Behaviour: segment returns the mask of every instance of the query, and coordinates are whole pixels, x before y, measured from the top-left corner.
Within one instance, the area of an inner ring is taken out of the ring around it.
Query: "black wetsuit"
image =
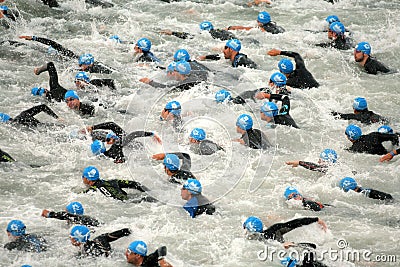
[[[54,118],[59,119],[58,115],[53,112],[47,105],[43,104],[31,108],[22,112],[17,116],[14,118],[10,119],[10,123],[17,124],[30,127],[36,127],[41,124],[39,120],[37,120],[34,116],[42,112],[46,113]]]
[[[50,211],[47,217],[49,218],[53,218],[61,220],[65,220],[72,224],[76,224],[88,226],[99,226],[100,222],[94,218],[91,217],[86,215],[81,215],[73,214],[63,211],[58,212]]]
[[[237,67],[241,66],[251,68],[257,68],[257,66],[255,62],[254,62],[250,59],[246,55],[242,53],[238,53],[234,58],[234,59],[232,62],[232,66],[236,68]],[[214,55],[208,55],[207,54],[206,59],[211,60],[219,60],[221,59],[220,55],[216,54],[212,54]]]
[[[211,29],[213,30],[209,30],[209,32],[212,37],[212,38],[217,39],[224,41],[226,41],[232,39],[237,39],[235,35],[232,33],[226,30],[220,29]],[[186,32],[178,32],[172,31],[172,35],[182,39],[190,39],[194,38],[194,35],[191,34]]]
[[[49,75],[49,86],[50,90],[44,93],[49,101],[53,99],[59,102],[64,101],[65,94],[68,90],[63,87],[59,84],[57,71],[53,62],[48,62],[47,64],[39,68],[37,72],[37,75],[45,71],[48,71]]]
[[[187,75],[185,79],[176,83],[172,84],[167,84],[169,85],[159,83],[154,81],[150,81],[149,85],[150,85],[157,88],[170,88],[172,89],[168,92],[179,92],[191,89],[191,88],[200,83],[207,80],[208,73],[204,70],[199,70],[195,71],[191,71],[189,75]],[[198,69],[201,66],[197,66]],[[193,63],[192,62],[191,67]]]
[[[36,253],[42,252],[47,250],[47,245],[45,240],[41,237],[37,235],[33,234],[24,234],[17,239],[8,243],[6,243],[3,247],[9,250],[14,250],[14,249],[22,251],[31,252],[38,252]]]
[[[110,242],[116,241],[120,238],[125,236],[129,236],[132,232],[127,228],[125,228],[114,232],[103,234],[97,237],[92,240],[88,240],[87,242],[83,244],[82,250],[79,256],[91,256],[95,257],[100,256],[109,256],[111,252],[111,247]]]
[[[152,52],[148,51],[143,51],[143,54],[135,61],[138,62],[151,62],[160,63],[160,61]]]
[[[143,261],[140,267],[158,267],[160,266],[158,261],[160,256],[158,252],[158,250],[156,250],[156,251],[146,256],[143,256]]]
[[[186,180],[191,179],[198,179],[190,172],[191,166],[191,159],[190,155],[186,153],[176,152],[168,153],[169,154],[175,154],[182,162],[179,170],[174,171],[170,171],[173,173],[172,174],[169,178],[168,181],[172,183],[183,184]]]
[[[304,61],[302,57],[298,53],[289,51],[281,51],[280,54],[286,56],[294,58],[295,62],[295,70],[291,73],[287,79],[287,81],[286,85],[291,87],[303,89],[308,88],[319,87],[319,83],[315,80],[312,74],[306,69]]]
[[[391,141],[393,145],[398,145],[399,141],[398,136],[394,134],[389,134],[377,132],[373,132],[366,135],[361,135],[361,137],[353,142],[353,145],[349,148],[345,149],[353,152],[366,153],[370,154],[383,155],[387,154],[388,152],[382,144],[382,142]]]
[[[334,116],[338,116],[340,119],[349,120],[356,120],[366,124],[377,123],[382,123],[387,124],[389,120],[367,109],[362,111],[357,111],[357,115],[356,113],[352,113],[346,114],[338,112],[334,112],[330,113]]]
[[[372,74],[377,74],[378,72],[387,73],[391,71],[390,69],[383,64],[372,57],[368,57],[364,66],[365,69],[367,73]]]
[[[299,166],[301,166],[309,170],[316,171],[320,172],[325,173],[328,171],[328,165],[319,165],[311,162],[299,161]]]
[[[109,181],[101,180],[96,180],[94,185],[92,186],[88,189],[84,191],[86,193],[92,191],[99,191],[106,196],[109,197],[123,201],[124,201],[128,200],[128,196],[127,193],[121,188],[128,188],[135,189],[141,192],[145,192],[149,190],[146,187],[135,181],[123,180],[118,179],[114,179],[112,180],[107,180]],[[142,200],[146,200],[145,196]]]
[[[92,126],[92,130],[111,130],[120,138],[114,141],[116,142],[103,154],[106,156],[115,159],[116,163],[125,162],[125,157],[123,151],[123,147],[128,145],[133,142],[135,138],[142,137],[149,137],[155,135],[151,132],[141,131],[136,131],[126,135],[126,133],[120,126],[113,122],[107,122]],[[104,141],[106,140],[101,140]]]
[[[258,129],[254,129],[252,128],[248,130],[241,137],[241,138],[245,143],[245,145],[251,148],[256,149],[266,149],[271,146],[271,145],[268,140],[264,133]]]
[[[322,203],[309,199],[303,197],[302,200],[302,204],[304,208],[309,209],[315,211],[320,211],[325,207]]]
[[[195,194],[197,195],[192,195],[192,197],[183,207],[190,215],[193,219],[194,218],[199,215],[204,213],[210,215],[212,215],[215,211],[215,206],[212,204],[210,202],[207,198],[200,194]]]
[[[211,155],[215,153],[220,150],[224,150],[222,147],[212,141],[206,139],[204,140],[203,140],[198,143],[191,143],[190,149],[193,153],[203,155]]]
[[[63,47],[62,45],[52,40],[46,38],[34,36],[32,36],[32,41],[36,41],[50,46],[56,50],[63,56],[76,59],[79,59],[79,55],[76,54],[72,51]],[[109,74],[113,72],[112,68],[109,67],[99,62],[95,61],[93,65],[94,66],[89,66],[85,71],[92,73],[102,73]]]
[[[353,191],[364,194],[365,196],[369,198],[381,200],[388,201],[393,201],[393,197],[390,194],[382,192],[377,190],[371,189],[366,189],[358,187]]]
[[[95,111],[95,107],[91,104],[90,103],[86,103],[80,102],[79,109],[78,108],[78,113],[82,116],[93,116]]]
[[[42,0],[43,4],[48,5],[50,7],[59,7],[59,5],[57,1],[58,0]]]
[[[282,101],[282,106],[280,110],[279,109],[279,114],[273,117],[274,123],[277,124],[285,125],[290,126],[295,128],[299,128],[289,113],[290,109],[290,100],[288,96],[287,95],[277,94],[270,94],[270,98],[268,99],[273,100]]]
[[[316,46],[317,46],[325,48],[330,48],[328,47],[334,48],[340,50],[346,50],[353,49],[354,45],[354,43],[352,39],[348,37],[344,37],[344,36],[342,37],[337,37],[334,41],[325,43],[316,44]]]
[[[15,160],[6,152],[0,149],[0,162],[14,162]]]
[[[276,23],[274,22],[268,22],[270,23],[263,24],[262,27],[265,31],[273,34],[284,33],[285,31],[283,27],[276,25]]]
[[[279,242],[284,243],[284,240],[283,235],[297,228],[314,223],[318,221],[318,218],[308,217],[304,218],[295,219],[284,223],[278,223],[271,226],[265,230],[263,230],[260,236],[260,240],[265,241],[269,239],[277,240]]]

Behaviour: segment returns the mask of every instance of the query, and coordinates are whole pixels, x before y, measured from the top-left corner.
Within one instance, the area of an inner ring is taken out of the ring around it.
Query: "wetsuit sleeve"
[[[305,68],[305,64],[303,58],[298,53],[289,51],[282,51],[281,50],[280,55],[282,55],[294,58],[295,60],[296,65],[296,69],[301,68]]]
[[[97,87],[106,86],[113,90],[117,89],[116,88],[113,79],[92,79],[89,83]]]
[[[50,211],[48,214],[48,218],[53,218],[61,220],[72,220],[70,219],[76,215],[70,214],[68,213],[63,211],[59,212]]]
[[[144,192],[149,191],[149,189],[138,182],[134,181],[126,180],[117,180],[118,184],[120,188],[128,188],[135,189],[139,191]]]
[[[220,60],[221,59],[220,55],[216,54],[212,54],[214,55],[206,55],[205,59],[206,58],[208,60]]]
[[[314,45],[316,46],[324,48],[331,47],[332,47],[332,43],[330,42],[324,42],[326,43],[321,43]]]
[[[387,201],[393,200],[393,198],[390,194],[382,192],[377,190],[371,189],[364,189],[360,192],[362,193],[367,197],[369,198],[381,200],[389,200]]]
[[[315,211],[319,211],[323,208],[324,208],[323,204],[304,198],[303,199],[302,203],[305,208],[308,209]]]
[[[9,154],[4,151],[0,149],[0,162],[11,162],[15,161]]]
[[[307,225],[311,224],[318,221],[318,217],[313,218],[311,217],[307,217],[305,218],[295,219],[285,223],[282,223],[276,224],[267,229],[265,232],[267,235],[266,237],[269,239],[274,239],[280,242],[283,242],[283,235],[297,228]]]
[[[42,0],[42,1],[44,4],[49,6],[50,7],[59,7],[59,5],[57,1],[55,0]]]
[[[115,123],[113,122],[105,122],[107,123],[103,123],[95,125],[92,128],[92,130],[102,129],[106,130],[110,130],[114,132],[117,136],[121,138],[124,133],[125,133],[121,127]]]
[[[399,143],[399,137],[395,134],[389,134],[377,132],[374,133],[370,133],[376,135],[378,138],[380,143],[387,141],[392,141],[390,142],[394,145],[398,145]]]
[[[172,34],[172,35],[182,39],[192,39],[195,37],[192,34],[184,32],[177,32],[173,31]]]
[[[125,236],[129,236],[131,234],[131,230],[127,228],[123,228],[123,229],[109,233],[105,234],[105,235],[107,242],[112,242],[119,239],[120,238]]]
[[[123,142],[123,146],[125,146],[129,144],[130,142],[139,137],[144,137],[153,136],[154,134],[153,132],[141,131],[135,131],[131,133],[124,137]]]
[[[182,164],[180,168],[182,170],[190,171],[191,167],[191,158],[189,154],[185,153],[178,152],[174,152],[169,154],[174,154],[179,157],[180,160],[182,160]]]
[[[150,81],[149,85],[150,85],[157,88],[166,88],[167,86],[167,85],[159,83],[154,81]]]
[[[272,100],[282,101],[282,106],[279,112],[282,115],[288,114],[290,110],[290,100],[288,96],[287,95],[275,94],[271,94],[269,99]]]
[[[65,48],[60,44],[52,40],[45,38],[40,37],[32,36],[32,40],[35,41],[48,45],[52,47],[64,56],[73,58],[77,58],[80,57],[70,50]]]
[[[316,171],[324,173],[327,171],[327,168],[326,168],[322,166],[311,162],[299,161],[299,165],[309,170]]]
[[[356,120],[361,121],[360,115],[358,114],[351,113],[347,114],[342,113],[333,111],[333,112],[330,113],[334,116],[339,116],[340,119],[349,120]]]
[[[42,112],[44,112],[53,117],[57,119],[58,119],[58,115],[53,112],[47,105],[43,104],[31,108],[22,112],[18,117],[32,117]]]

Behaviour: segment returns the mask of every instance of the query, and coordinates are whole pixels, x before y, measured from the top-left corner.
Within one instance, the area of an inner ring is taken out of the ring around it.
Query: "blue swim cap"
[[[94,155],[98,155],[103,154],[106,150],[104,143],[99,140],[94,140],[92,144],[91,145],[91,150]]]
[[[261,220],[257,217],[253,216],[248,217],[250,218],[245,219],[247,220],[243,223],[243,228],[247,229],[250,232],[260,232],[260,234],[263,230],[263,224]]]
[[[194,140],[200,141],[204,140],[206,137],[206,132],[201,128],[195,128],[191,131],[190,136],[190,137],[196,139]]]
[[[174,58],[174,61],[179,61],[183,60],[184,61],[188,61],[190,60],[190,56],[187,50],[185,49],[180,49],[176,51],[173,58]]]
[[[201,30],[205,30],[209,31],[214,29],[214,28],[211,22],[207,21],[203,21],[204,22],[200,23],[200,26],[199,24]]]
[[[90,231],[88,227],[81,225],[77,225],[72,228],[70,233],[70,237],[81,243],[85,243],[89,240],[90,236]]]
[[[219,102],[223,102],[227,99],[229,102],[232,99],[231,94],[230,92],[224,89],[223,89],[216,92],[215,97],[216,101]]]
[[[75,77],[75,80],[82,80],[86,82],[86,83],[90,83],[90,79],[88,74],[86,72],[82,71],[80,72],[78,72]]]
[[[64,100],[69,99],[67,98],[78,99],[79,101],[79,97],[76,91],[72,90],[69,90],[65,93]]]
[[[202,191],[202,186],[200,182],[196,179],[188,179],[183,185],[182,189],[186,189],[192,194],[200,194]]]
[[[13,220],[8,223],[6,231],[10,233],[11,235],[16,236],[20,236],[25,234],[26,227],[24,223],[22,221],[18,220]]]
[[[35,87],[31,89],[32,96],[33,95],[37,96],[41,96],[45,93],[45,89],[42,87]]]
[[[335,22],[340,22],[339,18],[335,15],[331,15],[327,17],[326,20],[329,24],[331,24]]]
[[[2,113],[0,113],[0,122],[6,122],[10,120],[11,118],[8,114]]]
[[[294,67],[292,61],[286,58],[282,58],[278,63],[278,66],[281,73],[288,74],[292,73],[294,69]]]
[[[289,186],[285,189],[284,194],[285,199],[288,199],[290,195],[294,193],[301,196],[301,195],[298,190],[295,187]]]
[[[175,71],[176,63],[177,62],[174,62],[170,63],[167,67],[167,72],[170,73]]]
[[[264,11],[262,13],[261,11],[258,15],[257,21],[263,24],[266,24],[270,22],[271,20],[270,14],[268,12]]]
[[[136,45],[143,51],[147,52],[150,51],[151,46],[152,44],[150,40],[146,38],[142,38],[138,40]]]
[[[171,113],[177,116],[181,114],[181,106],[179,102],[177,101],[171,101],[166,104],[165,109]]]
[[[114,132],[110,130],[107,134],[106,136],[106,140],[108,139],[112,139],[111,138],[116,140],[120,139],[119,138]]]
[[[241,42],[237,39],[231,39],[227,41],[225,45],[226,46],[237,52],[239,52],[241,49]]]
[[[100,179],[100,175],[98,169],[96,167],[92,166],[89,166],[84,169],[82,174],[82,178],[86,178],[90,181],[95,181]]]
[[[260,110],[262,112],[268,117],[273,117],[278,115],[278,110],[279,110],[276,104],[273,102],[266,101],[261,107]]]
[[[4,5],[2,6],[0,6],[0,10],[5,11],[9,10],[8,9],[8,7]]]
[[[142,256],[146,256],[147,254],[147,246],[145,242],[141,241],[133,241],[128,247],[129,250],[134,253],[138,254]]]
[[[360,97],[356,97],[358,98],[355,98],[353,104],[353,108],[358,111],[364,110],[368,108],[367,106],[367,102],[365,98]]]
[[[122,41],[118,35],[113,35],[109,37],[109,39],[116,42],[117,43],[122,43]]]
[[[92,54],[86,53],[88,54],[83,54],[80,56],[78,61],[79,65],[90,65],[94,63],[94,58]]]
[[[358,43],[355,49],[357,51],[363,52],[365,54],[370,55],[371,53],[371,47],[369,43],[367,42],[361,42],[359,43]]]
[[[252,128],[253,126],[253,121],[251,116],[246,114],[241,114],[238,118],[236,123],[236,127],[237,126],[243,130],[248,130]]]
[[[339,184],[339,187],[345,191],[346,192],[348,192],[350,190],[355,190],[357,187],[357,183],[354,178],[348,177],[346,177],[342,179]]]
[[[276,86],[281,87],[286,85],[287,79],[285,75],[279,72],[275,72],[277,73],[272,74],[270,78],[270,79]]]
[[[178,62],[177,63],[175,69],[178,72],[183,75],[187,75],[190,74],[191,70],[191,67],[189,63],[185,61],[180,61]]]
[[[323,159],[321,160],[326,161],[332,163],[336,163],[338,157],[336,151],[332,149],[324,149],[320,154],[320,159]]]
[[[20,267],[33,267],[30,265],[23,265]]]
[[[390,126],[386,125],[382,125],[384,126],[380,126],[377,131],[381,133],[393,134],[393,130]]]
[[[351,140],[356,140],[360,138],[362,134],[362,132],[361,128],[355,125],[352,124],[346,127],[345,133],[349,138]]]
[[[66,207],[67,212],[71,214],[78,215],[83,215],[84,213],[84,209],[81,203],[79,202],[70,202]]]
[[[340,22],[332,22],[334,23],[330,24],[329,29],[333,32],[339,35],[343,35],[345,32],[345,26]]]
[[[281,264],[286,267],[296,267],[297,262],[298,264],[297,260],[289,257],[284,258],[286,259],[281,260]]]
[[[179,170],[180,166],[180,161],[178,156],[174,154],[166,154],[164,158],[163,163],[168,170],[174,171]]]

